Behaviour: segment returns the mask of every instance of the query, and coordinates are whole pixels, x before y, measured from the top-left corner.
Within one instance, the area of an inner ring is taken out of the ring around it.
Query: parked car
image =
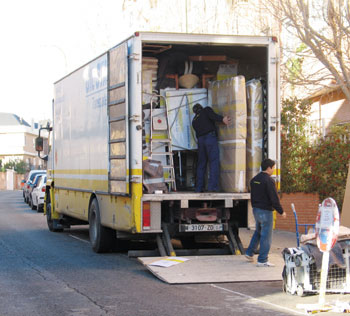
[[[29,206],[33,209],[36,209],[33,207],[32,194],[33,190],[37,185],[39,181],[44,174],[37,174],[34,178],[28,190],[28,202]]]
[[[31,205],[32,209],[37,209],[38,212],[43,210],[45,193],[46,185],[46,181],[47,177],[46,175],[42,175],[39,180],[37,184],[33,189],[32,193],[31,194],[31,199],[32,203]]]
[[[29,190],[31,187],[32,182],[34,179],[36,175],[41,174],[46,174],[46,171],[44,170],[31,170],[28,175],[26,182],[24,185],[24,189],[23,193],[24,201],[27,203],[29,203]]]

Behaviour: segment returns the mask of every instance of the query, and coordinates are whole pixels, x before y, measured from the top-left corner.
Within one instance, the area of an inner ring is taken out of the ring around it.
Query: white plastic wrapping
[[[167,89],[161,90],[161,93],[166,99],[168,107],[168,115],[171,134],[173,150],[193,150],[198,148],[194,130],[192,126],[192,121],[194,114],[192,109],[195,104],[198,103],[204,107],[208,106],[207,89],[181,89],[177,90],[173,89]]]
[[[247,183],[260,171],[260,167],[263,156],[263,99],[262,86],[260,80],[254,79],[247,82],[247,109],[248,113],[247,120],[247,150],[246,154],[247,160]]]
[[[246,192],[246,148],[247,126],[247,116],[246,93],[245,78],[242,76],[235,77],[219,81],[211,82],[209,86],[209,101],[212,105],[213,110],[218,114],[223,116],[227,115],[231,117],[231,123],[227,126],[223,124],[217,124],[219,142],[220,158],[220,183],[221,191],[228,192]]]
[[[221,191],[228,192],[246,192],[246,164],[245,160],[246,144],[246,140],[242,139],[236,140],[219,142],[220,158],[220,183]]]
[[[209,85],[209,102],[216,113],[223,116],[227,115],[231,117],[231,123],[227,126],[219,123],[217,127],[218,131],[218,136],[220,141],[238,139],[246,139],[247,135],[247,114],[246,95],[245,78],[242,76],[237,76],[224,80],[211,82]]]
[[[154,91],[157,84],[158,59],[153,57],[143,57],[142,60],[142,103],[145,104],[150,103],[150,102],[153,90]]]

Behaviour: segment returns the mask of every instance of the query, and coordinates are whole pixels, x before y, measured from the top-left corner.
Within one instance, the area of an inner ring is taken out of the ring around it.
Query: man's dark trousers
[[[198,158],[197,175],[196,192],[202,192],[204,187],[204,181],[206,169],[207,162],[209,161],[209,176],[208,191],[219,191],[219,163],[220,163],[218,142],[217,137],[215,132],[211,132],[198,138]]]

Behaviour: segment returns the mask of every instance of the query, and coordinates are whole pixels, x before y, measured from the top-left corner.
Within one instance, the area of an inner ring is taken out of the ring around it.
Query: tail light
[[[151,219],[150,206],[150,202],[143,202],[142,222],[142,224],[143,230],[150,230],[151,226]]]
[[[45,190],[47,189],[43,186],[41,190],[43,192],[47,191]]]

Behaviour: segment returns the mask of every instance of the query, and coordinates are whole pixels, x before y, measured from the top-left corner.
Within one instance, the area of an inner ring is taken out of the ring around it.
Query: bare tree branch
[[[296,64],[289,62],[289,66],[294,69],[292,77],[288,69],[283,71],[284,79],[291,84],[304,86],[316,83],[320,86],[328,84],[324,81],[333,78],[342,90],[349,101],[350,99],[350,62],[349,58],[350,40],[350,10],[349,0],[267,0],[265,5],[276,17],[282,21],[283,27],[287,32],[295,36],[296,40],[308,47],[308,50],[297,52],[294,46],[294,54],[290,60],[296,59],[301,64],[300,73],[297,73]],[[312,57],[318,59],[319,65],[313,64],[307,61]],[[288,51],[284,51],[286,56],[288,56]]]

